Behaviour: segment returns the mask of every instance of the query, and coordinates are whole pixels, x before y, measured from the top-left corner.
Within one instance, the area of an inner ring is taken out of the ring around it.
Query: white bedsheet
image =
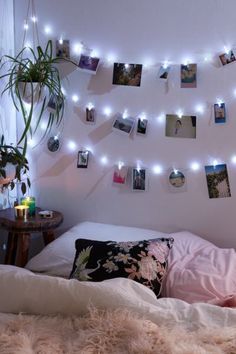
[[[76,280],[71,280],[43,275],[37,275],[27,270],[12,266],[8,266],[0,265],[0,312],[5,313],[16,314],[22,312],[30,314],[74,314],[81,315],[86,313],[89,305],[92,304],[97,307],[104,309],[126,308],[134,311],[146,317],[156,323],[166,325],[180,324],[187,328],[198,328],[204,326],[218,327],[227,326],[236,326],[236,309],[222,308],[210,304],[198,303],[191,305],[181,300],[166,298],[156,299],[155,294],[150,290],[144,286],[132,280],[120,278],[108,280],[101,282],[80,282]],[[9,316],[3,315],[1,321],[9,319]]]

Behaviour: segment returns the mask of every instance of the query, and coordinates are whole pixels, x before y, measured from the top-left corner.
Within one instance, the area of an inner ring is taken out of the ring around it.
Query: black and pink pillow
[[[160,239],[129,242],[100,241],[83,239],[77,239],[75,244],[76,248],[76,253],[70,278],[76,279],[82,281],[101,281],[113,278],[122,277],[128,278],[136,281],[148,287],[153,290],[157,297],[160,297],[162,281],[167,271],[168,256],[174,242],[173,238],[158,238]]]

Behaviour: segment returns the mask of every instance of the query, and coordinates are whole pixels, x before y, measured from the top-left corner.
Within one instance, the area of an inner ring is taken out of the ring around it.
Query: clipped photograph
[[[181,68],[181,88],[196,88],[197,86],[197,64],[191,64],[183,65],[182,63]]]
[[[59,150],[60,146],[60,141],[58,137],[56,136],[53,136],[49,137],[49,138],[47,142],[47,147],[50,152],[57,152]]]
[[[144,135],[146,134],[148,121],[149,120],[145,119],[138,118],[137,129],[137,134]]]
[[[65,40],[61,41],[62,40],[56,40],[56,57],[60,58],[64,59],[62,58],[70,59],[70,42],[69,40]]]
[[[80,57],[79,64],[78,62],[78,67],[85,72],[87,72],[91,74],[96,74],[100,60],[99,58],[89,56],[82,54]]]
[[[88,166],[89,152],[90,151],[86,150],[81,151],[83,150],[79,151],[78,151],[77,168],[87,168]]]
[[[120,114],[117,114],[113,124],[113,130],[118,131],[127,135],[129,135],[132,131],[135,125],[135,119],[131,117],[122,118],[124,117]]]
[[[113,74],[113,85],[117,85],[136,86],[140,86],[141,82],[142,69],[142,65],[140,64],[130,64],[118,63],[114,63]]]
[[[51,95],[48,102],[47,109],[49,112],[54,114],[57,112],[55,111],[60,111],[62,107],[63,103],[63,99],[57,95],[53,94],[51,94]]]
[[[226,121],[226,116],[225,103],[218,103],[214,104],[214,114],[215,122],[216,124],[221,123],[225,123]]]
[[[126,166],[115,166],[113,176],[113,183],[121,185],[124,185],[126,182],[128,170],[128,167]]]
[[[86,111],[86,123],[91,123],[91,124],[95,123],[95,109],[93,108],[88,108],[87,106]]]
[[[210,198],[220,198],[231,197],[230,185],[229,182],[226,164],[218,164],[220,165],[215,165],[205,166],[205,170],[207,182],[209,197]]]
[[[158,78],[162,80],[167,80],[168,78],[169,73],[170,69],[170,66],[161,66],[158,73]]]
[[[168,172],[167,176],[168,188],[169,191],[175,193],[184,192],[187,190],[186,177],[182,170],[176,169],[170,169]]]
[[[132,170],[132,190],[135,191],[145,191],[146,189],[146,169],[142,169],[134,168]]]
[[[236,59],[236,58],[235,54],[233,50],[231,50],[227,53],[224,53],[220,55],[219,56],[220,61],[223,66],[231,63],[235,61]]]
[[[182,116],[181,119],[178,115],[174,114],[167,114],[166,117],[166,137],[187,138],[191,138],[195,139],[196,137],[196,116]]]

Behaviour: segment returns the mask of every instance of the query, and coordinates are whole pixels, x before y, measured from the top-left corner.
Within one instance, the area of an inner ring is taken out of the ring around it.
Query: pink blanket
[[[229,295],[221,299],[214,299],[209,302],[209,303],[223,307],[225,307],[236,308],[236,294],[231,294],[233,295]]]

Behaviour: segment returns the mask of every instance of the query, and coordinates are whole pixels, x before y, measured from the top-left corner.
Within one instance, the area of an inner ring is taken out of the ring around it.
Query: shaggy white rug
[[[0,354],[7,354],[106,354],[149,354],[153,353],[158,354],[236,354],[236,328],[224,328],[218,329],[210,328],[206,328],[193,332],[189,332],[185,329],[179,327],[169,328],[163,326],[159,326],[154,323],[126,310],[101,311],[91,308],[87,317],[81,317],[43,316],[20,315],[14,320],[6,325],[0,334]]]

